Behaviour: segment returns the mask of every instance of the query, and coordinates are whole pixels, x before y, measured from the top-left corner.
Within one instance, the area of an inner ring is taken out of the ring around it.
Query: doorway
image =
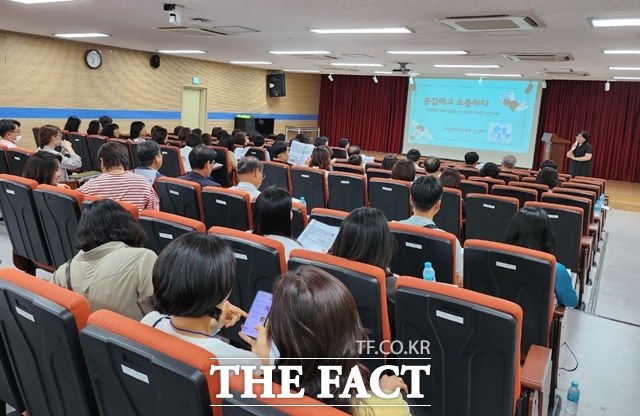
[[[207,111],[206,107],[207,99],[207,87],[189,86],[184,85],[182,89],[181,121],[181,125],[192,129],[197,128],[204,130],[206,130]]]

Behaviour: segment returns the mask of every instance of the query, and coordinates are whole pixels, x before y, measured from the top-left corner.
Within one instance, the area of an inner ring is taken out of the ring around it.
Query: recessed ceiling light
[[[608,67],[609,70],[625,70],[636,71],[640,71],[640,67]]]
[[[612,27],[635,26],[640,26],[640,18],[589,18],[588,20],[593,27]]]
[[[332,53],[330,51],[322,50],[317,50],[315,51],[269,51],[269,53],[279,55],[321,55],[328,54]]]
[[[329,64],[332,66],[344,66],[363,67],[381,67],[385,66],[383,64],[375,63],[336,63],[334,62]]]
[[[522,77],[522,74],[491,74],[483,73],[485,74],[477,73],[465,73],[465,76],[484,77]]]
[[[267,61],[230,61],[228,62],[232,64],[245,65],[270,65],[274,63]]]
[[[439,64],[435,64],[432,66],[439,68],[484,68],[488,69],[493,68],[501,68],[501,66],[499,65],[459,65]]]
[[[633,55],[640,54],[640,50],[603,50],[603,53],[606,54],[612,54],[629,55]]]
[[[413,51],[391,50],[393,51],[386,51],[387,53],[392,54],[418,55],[465,55],[469,53],[468,51],[460,50],[448,50],[439,51],[435,50]]]
[[[405,27],[398,27],[394,28],[361,28],[339,29],[311,29],[309,30],[315,33],[326,34],[394,34],[413,33],[411,30]]]
[[[312,70],[294,69],[283,69],[283,71],[288,72],[308,73],[319,73],[322,71],[318,70]]]
[[[390,75],[394,73],[391,71],[373,71],[374,74],[385,74]]]
[[[10,0],[12,1],[25,4],[32,4],[49,3],[62,2],[71,1],[75,1],[73,0]]]
[[[167,54],[202,54],[207,53],[206,51],[198,50],[157,50],[157,52]]]
[[[640,77],[630,77],[618,76],[614,76],[613,79],[616,80],[640,80]]]
[[[100,33],[70,33],[68,34],[54,34],[54,36],[62,38],[86,38],[105,37],[109,37],[112,35]]]

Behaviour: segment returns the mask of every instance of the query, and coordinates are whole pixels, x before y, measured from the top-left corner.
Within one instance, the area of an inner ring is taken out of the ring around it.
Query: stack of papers
[[[328,225],[313,219],[304,230],[298,238],[297,241],[302,245],[304,249],[310,250],[322,253],[327,253],[333,244],[339,232],[340,228],[338,227]]]

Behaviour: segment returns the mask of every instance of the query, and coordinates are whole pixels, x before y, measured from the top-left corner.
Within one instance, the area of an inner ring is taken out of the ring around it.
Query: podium
[[[541,139],[544,144],[544,159],[546,160],[550,159],[556,162],[558,168],[558,172],[565,173],[565,164],[567,148],[567,144],[572,143],[568,140],[560,137],[553,133],[544,133]]]

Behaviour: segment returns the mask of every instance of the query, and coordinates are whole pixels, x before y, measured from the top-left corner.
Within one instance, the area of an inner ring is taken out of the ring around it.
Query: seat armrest
[[[566,306],[562,305],[558,305],[555,307],[554,314],[554,318],[560,318],[564,317],[566,309]]]
[[[535,345],[532,345],[530,348],[523,366],[521,374],[521,383],[522,387],[530,390],[546,392],[550,383],[551,373],[551,357],[552,353],[551,349]]]

